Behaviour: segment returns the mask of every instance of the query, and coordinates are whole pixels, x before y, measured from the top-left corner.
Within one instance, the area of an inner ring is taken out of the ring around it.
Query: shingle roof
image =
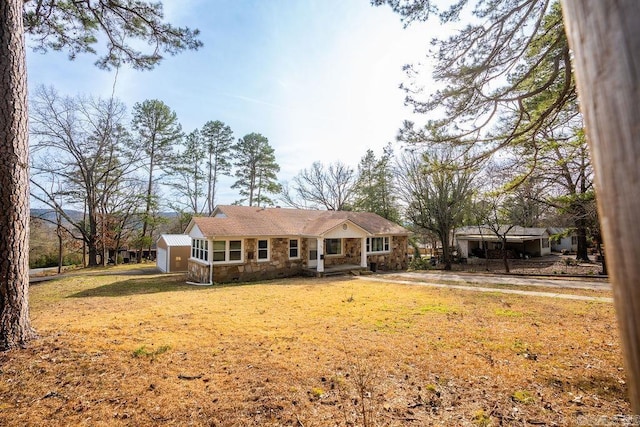
[[[319,236],[336,227],[348,220],[357,225],[371,235],[405,235],[410,234],[406,229],[373,213],[363,212],[329,211],[282,208],[264,208],[226,205],[217,207],[213,217],[194,217],[193,222],[206,237],[221,236]]]

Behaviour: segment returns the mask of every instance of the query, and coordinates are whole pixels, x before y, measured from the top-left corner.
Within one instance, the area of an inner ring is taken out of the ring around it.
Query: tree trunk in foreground
[[[23,0],[5,0],[0,3],[0,88],[0,158],[0,236],[0,351],[24,345],[36,335],[30,325],[28,300],[29,278],[28,260],[29,250],[29,182],[28,159],[27,90],[24,33],[22,16]]]
[[[637,219],[640,211],[640,122],[640,4],[635,0],[603,1],[599,0],[563,0],[563,9],[569,41],[575,55],[575,68],[581,109],[583,113],[595,171],[598,206],[605,243],[606,257],[614,292],[615,304],[622,342],[632,408],[636,414],[640,414],[640,230]]]

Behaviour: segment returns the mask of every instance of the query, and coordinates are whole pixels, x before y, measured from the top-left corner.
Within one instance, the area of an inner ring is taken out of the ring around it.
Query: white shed
[[[166,273],[187,271],[189,257],[191,250],[191,236],[180,234],[163,234],[158,238],[157,245],[157,255],[156,260],[157,266],[161,271]]]

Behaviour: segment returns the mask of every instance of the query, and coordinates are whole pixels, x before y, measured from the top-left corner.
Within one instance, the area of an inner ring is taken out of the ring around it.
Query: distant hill
[[[31,209],[31,218],[39,218],[43,219],[47,221],[56,222],[55,212],[51,209]],[[83,219],[83,212],[74,210],[70,210],[66,212],[72,219],[74,222]],[[161,217],[169,219],[175,218],[179,215],[175,212],[161,212],[160,215]]]
[[[51,209],[31,209],[31,218],[40,218],[47,221],[50,221],[55,223],[56,219],[55,212]],[[71,210],[67,212],[71,218],[75,221],[80,221],[83,217],[83,212],[79,211]]]

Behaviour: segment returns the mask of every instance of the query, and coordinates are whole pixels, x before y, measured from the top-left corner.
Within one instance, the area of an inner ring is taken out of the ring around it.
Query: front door
[[[313,238],[311,239],[307,239],[308,253],[308,267],[311,268],[317,268],[317,260],[318,256],[317,243],[317,239]]]

